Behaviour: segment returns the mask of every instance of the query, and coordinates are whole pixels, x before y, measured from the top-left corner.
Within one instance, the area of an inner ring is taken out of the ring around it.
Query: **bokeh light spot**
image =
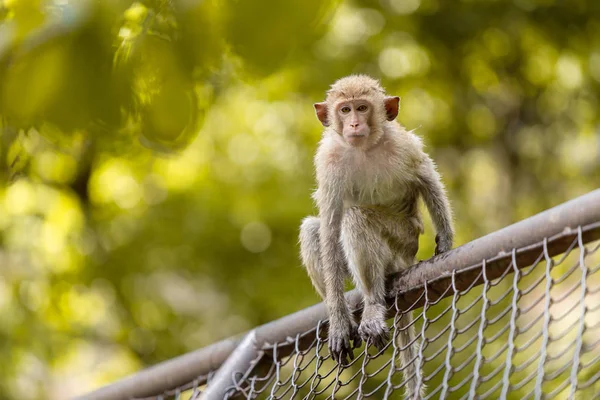
[[[562,55],[556,63],[556,71],[558,83],[564,87],[570,89],[574,89],[580,87],[583,81],[583,77],[580,62],[575,56],[569,55]]]
[[[394,78],[398,78],[407,75],[410,71],[410,61],[407,54],[402,50],[398,48],[386,48],[379,54],[379,65],[382,72],[389,77]]]
[[[251,164],[256,160],[259,153],[259,148],[255,138],[247,134],[234,135],[229,141],[228,148],[228,154],[231,161],[239,165],[243,165],[243,166]]]
[[[251,222],[243,227],[240,237],[242,245],[249,251],[253,253],[259,253],[264,251],[271,245],[271,230],[267,225],[261,222]]]
[[[378,56],[379,67],[384,74],[391,78],[399,78],[411,75],[422,75],[427,73],[430,67],[430,61],[426,52],[415,43],[410,40],[398,46],[391,46],[384,49]]]
[[[35,199],[35,195],[33,187],[29,182],[22,180],[16,182],[7,189],[5,197],[5,206],[8,213],[15,215],[27,214],[33,211],[36,202]]]
[[[398,14],[405,15],[411,14],[418,10],[421,4],[421,0],[390,0],[389,3],[394,12]]]

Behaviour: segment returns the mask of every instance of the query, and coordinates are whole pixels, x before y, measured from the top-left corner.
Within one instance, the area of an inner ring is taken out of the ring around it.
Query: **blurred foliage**
[[[0,313],[0,397],[10,399],[61,399],[104,384],[146,366],[230,336],[318,301],[297,257],[297,229],[302,217],[314,211],[309,195],[314,186],[312,158],[321,131],[310,104],[322,99],[329,83],[344,75],[359,71],[380,77],[389,92],[403,97],[399,121],[423,137],[444,178],[455,210],[458,245],[599,186],[600,4],[595,1],[513,0],[444,2],[439,0],[326,1],[322,0],[151,0],[135,2],[120,0],[0,0],[0,181]],[[428,258],[434,251],[431,224],[421,242],[420,259]]]

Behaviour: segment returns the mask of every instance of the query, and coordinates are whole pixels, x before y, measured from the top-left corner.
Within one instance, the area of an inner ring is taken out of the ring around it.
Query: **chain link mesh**
[[[600,242],[585,243],[579,227],[569,247],[561,254],[552,256],[548,250],[553,240],[546,239],[538,246],[539,250],[526,265],[520,265],[516,256],[518,249],[513,250],[507,266],[491,280],[485,259],[479,267],[479,273],[464,281],[465,277],[453,272],[443,293],[432,293],[432,285],[426,284],[414,306],[413,315],[418,353],[412,362],[420,366],[417,381],[428,388],[425,399],[542,399],[600,398]],[[355,350],[355,359],[341,366],[332,360],[328,352],[326,321],[321,321],[310,331],[298,333],[295,337],[263,347],[260,356],[246,373],[235,376],[227,398],[268,399],[324,399],[401,398],[407,381],[400,366],[399,356],[405,349],[399,347],[397,337],[406,328],[402,322],[410,308],[400,306],[402,294],[391,300],[389,324],[393,338],[381,352],[367,344]],[[199,383],[210,384],[210,376],[153,399],[201,399],[202,388]]]
[[[214,375],[214,371],[206,375],[199,376],[191,382],[187,384],[154,396],[133,398],[132,400],[165,400],[174,399],[178,400],[189,399],[199,399]]]

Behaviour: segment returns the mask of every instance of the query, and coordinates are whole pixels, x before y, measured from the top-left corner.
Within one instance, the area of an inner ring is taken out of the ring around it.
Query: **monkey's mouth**
[[[346,142],[352,146],[359,146],[363,144],[367,135],[363,134],[347,134],[345,138]]]

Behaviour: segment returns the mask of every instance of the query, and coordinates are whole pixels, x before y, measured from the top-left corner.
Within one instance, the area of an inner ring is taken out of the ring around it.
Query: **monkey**
[[[350,341],[358,348],[363,340],[382,349],[390,338],[386,321],[385,275],[406,269],[415,263],[419,235],[425,232],[418,207],[418,199],[422,198],[431,216],[436,232],[435,255],[451,250],[454,236],[451,208],[440,176],[432,159],[424,152],[422,141],[417,135],[403,127],[395,120],[398,114],[400,97],[388,96],[379,82],[368,75],[351,75],[335,81],[327,92],[325,101],[314,104],[316,115],[324,128],[314,159],[317,187],[312,196],[318,209],[318,216],[309,216],[302,220],[299,234],[300,256],[314,287],[326,304],[329,316],[328,346],[333,359],[340,363],[354,358]],[[409,313],[401,318],[398,338],[401,351],[400,360],[407,382],[405,393],[406,398],[423,396],[426,390],[422,384],[417,394],[417,350],[412,315]],[[354,320],[344,296],[344,283],[348,275],[362,294],[363,312],[359,326]]]

